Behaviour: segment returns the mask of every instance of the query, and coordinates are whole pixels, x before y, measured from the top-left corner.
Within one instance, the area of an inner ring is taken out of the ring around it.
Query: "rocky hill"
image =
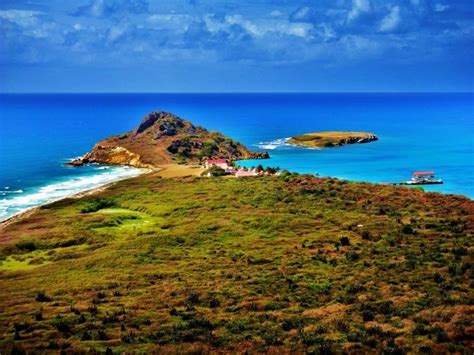
[[[268,153],[251,151],[238,142],[225,136],[218,132],[209,131],[203,127],[197,126],[171,113],[160,111],[155,111],[146,115],[142,121],[136,129],[127,133],[110,137],[96,144],[92,151],[68,164],[74,166],[78,166],[90,163],[97,163],[127,165],[138,167],[151,168],[170,163],[197,163],[207,158],[222,158],[230,160],[269,158]]]

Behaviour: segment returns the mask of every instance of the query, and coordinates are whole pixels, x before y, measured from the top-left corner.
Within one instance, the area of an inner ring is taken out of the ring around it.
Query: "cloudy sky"
[[[473,91],[474,25],[474,0],[192,0],[0,0],[0,92],[250,92],[261,91],[300,92]]]

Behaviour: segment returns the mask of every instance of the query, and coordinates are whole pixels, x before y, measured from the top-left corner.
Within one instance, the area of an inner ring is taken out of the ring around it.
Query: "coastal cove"
[[[446,182],[442,186],[426,186],[424,190],[460,194],[474,198],[474,151],[473,94],[144,94],[16,95],[2,94],[0,98],[0,205],[9,209],[0,219],[8,217],[22,209],[47,202],[37,194],[54,189],[61,197],[106,184],[113,179],[126,177],[132,170],[122,167],[91,166],[75,169],[62,166],[65,162],[89,151],[95,143],[106,137],[131,130],[144,115],[155,108],[173,112],[188,120],[236,139],[251,149],[269,151],[271,159],[263,161],[241,161],[241,165],[250,167],[259,164],[287,169],[291,171],[329,176],[356,181],[383,182],[398,182],[407,180],[413,170],[435,170],[437,175]],[[290,146],[285,139],[302,133],[327,130],[338,130],[374,132],[380,140],[376,142],[319,150]],[[73,190],[66,191],[69,184]]]

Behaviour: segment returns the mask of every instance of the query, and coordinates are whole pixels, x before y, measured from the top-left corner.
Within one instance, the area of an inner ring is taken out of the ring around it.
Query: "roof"
[[[413,175],[419,176],[420,175],[434,175],[434,171],[423,171],[421,172],[413,172]]]
[[[224,159],[208,159],[207,162],[209,164],[223,164],[228,162]]]

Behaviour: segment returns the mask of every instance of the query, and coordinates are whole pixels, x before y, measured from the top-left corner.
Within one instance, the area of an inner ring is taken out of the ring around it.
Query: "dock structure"
[[[433,171],[413,171],[411,180],[404,182],[400,183],[400,185],[419,185],[438,184],[442,184],[443,180],[435,178],[435,172]]]

